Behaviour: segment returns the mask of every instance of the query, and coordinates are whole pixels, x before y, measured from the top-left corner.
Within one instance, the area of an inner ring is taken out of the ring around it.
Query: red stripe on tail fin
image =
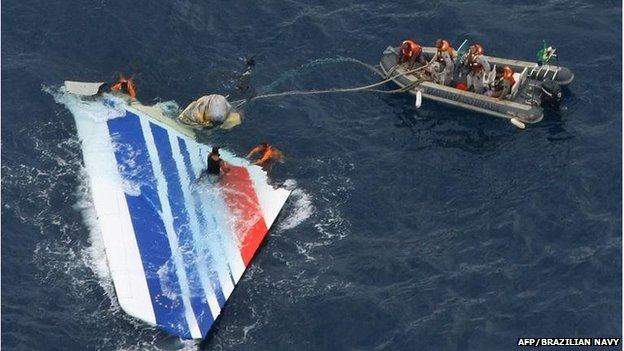
[[[248,266],[255,253],[266,235],[268,231],[258,199],[247,169],[243,167],[229,165],[229,171],[223,175],[222,182],[222,187],[227,206],[236,219],[234,226],[234,231],[240,246],[240,252],[245,265]]]

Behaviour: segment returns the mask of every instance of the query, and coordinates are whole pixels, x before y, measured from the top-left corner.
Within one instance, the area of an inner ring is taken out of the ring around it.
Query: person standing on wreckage
[[[444,85],[450,85],[453,79],[454,69],[455,69],[454,58],[456,56],[456,52],[451,46],[449,41],[444,39],[438,39],[436,42],[437,52],[430,61],[432,75],[436,78],[436,83]]]

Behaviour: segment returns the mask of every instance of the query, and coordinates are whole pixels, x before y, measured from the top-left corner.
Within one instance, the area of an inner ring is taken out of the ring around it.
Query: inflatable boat
[[[269,186],[266,173],[260,168],[226,150],[221,150],[221,156],[229,165],[230,171],[215,179],[201,176],[211,147],[196,141],[194,129],[164,115],[157,106],[146,106],[127,96],[102,93],[103,83],[65,82],[65,91],[56,95],[57,101],[64,104],[74,116],[93,203],[97,218],[97,229],[103,239],[108,265],[120,307],[130,315],[184,339],[198,339],[206,336],[289,196],[290,191]]]
[[[514,79],[516,83],[512,86],[511,94],[504,100],[455,88],[460,82],[466,84],[466,73],[456,68],[452,83],[448,86],[438,84],[431,80],[424,79],[419,71],[410,73],[413,69],[419,67],[418,62],[414,67],[409,69],[404,65],[397,65],[399,48],[395,47],[389,47],[384,50],[380,64],[382,73],[386,78],[397,77],[392,81],[402,88],[409,89],[410,93],[445,104],[511,120],[515,125],[522,126],[526,123],[535,123],[541,121],[544,115],[544,107],[546,100],[553,96],[555,101],[562,96],[559,86],[565,86],[571,83],[574,77],[573,73],[567,68],[553,65],[538,65],[537,63],[485,56],[494,70],[501,70],[505,66],[509,66],[514,72]],[[427,61],[431,60],[437,51],[436,47],[422,47],[423,56]]]

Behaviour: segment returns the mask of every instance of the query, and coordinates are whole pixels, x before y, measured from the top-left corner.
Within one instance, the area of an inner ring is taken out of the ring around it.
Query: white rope
[[[263,94],[252,97],[246,100],[241,100],[233,102],[232,104],[238,103],[237,108],[249,101],[269,98],[286,96],[301,95],[310,95],[332,93],[344,93],[348,92],[371,91],[382,93],[396,93],[403,92],[420,83],[422,81],[417,81],[405,87],[398,89],[386,91],[387,90],[381,90],[371,89],[380,86],[400,77],[408,75],[424,69],[429,65],[427,64],[422,66],[387,78],[377,83],[362,86],[347,88],[337,88],[318,90],[297,90],[274,93]]]

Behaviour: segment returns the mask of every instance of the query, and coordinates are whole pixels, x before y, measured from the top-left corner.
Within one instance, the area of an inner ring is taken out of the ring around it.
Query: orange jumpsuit
[[[111,88],[112,93],[113,92],[124,92],[124,89],[127,90],[127,94],[133,98],[136,98],[136,89],[134,84],[132,78],[128,79],[122,76],[121,76],[118,82],[114,84]]]
[[[283,161],[284,157],[283,153],[279,150],[272,146],[267,144],[266,145],[260,144],[255,147],[251,150],[247,156],[248,158],[258,153],[261,155],[253,164],[268,168],[269,169],[273,167],[271,161],[276,161],[280,162]]]

